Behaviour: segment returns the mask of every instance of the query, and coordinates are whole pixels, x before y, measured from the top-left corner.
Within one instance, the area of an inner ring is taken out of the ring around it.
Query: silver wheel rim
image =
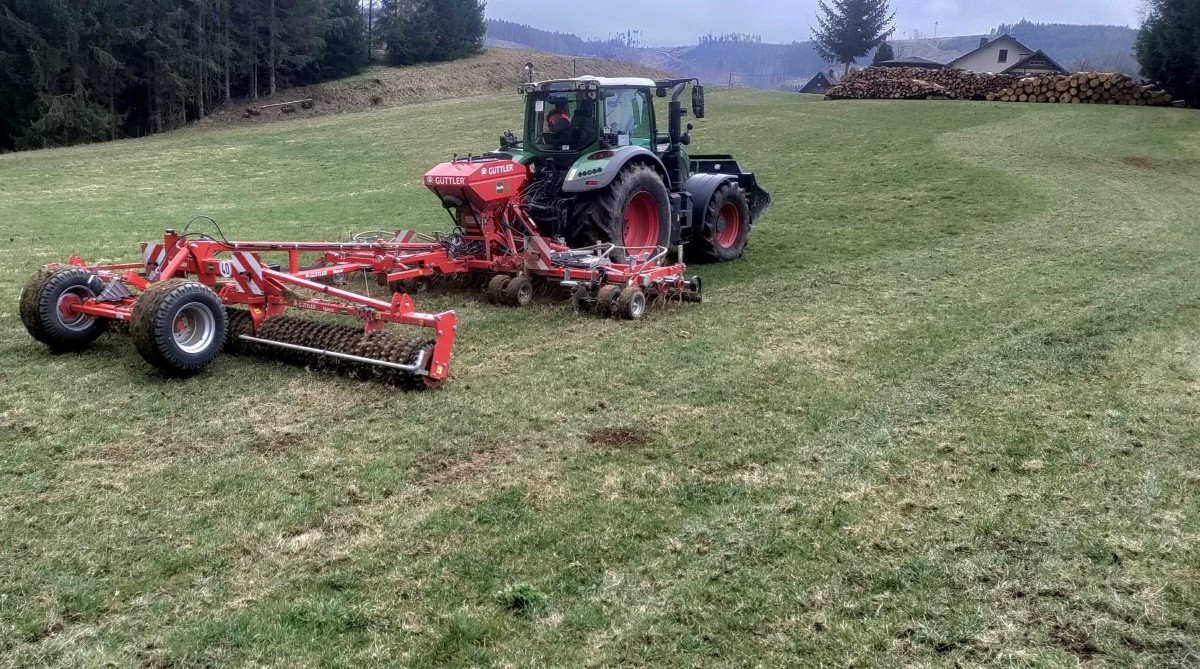
[[[519,303],[523,305],[528,303],[532,298],[532,284],[528,282],[523,282],[519,289],[517,297]]]
[[[639,319],[644,312],[646,303],[644,294],[640,293],[640,292],[632,296],[629,305],[629,312],[632,319]]]
[[[204,351],[212,344],[216,334],[216,319],[213,313],[206,305],[198,303],[193,303],[183,306],[172,321],[172,331],[176,345],[183,351],[190,354],[196,354]]]
[[[56,304],[56,311],[59,322],[63,327],[76,332],[85,330],[91,326],[95,318],[86,314],[77,314],[73,317],[68,316],[65,311],[64,306],[68,298],[73,298],[80,303],[94,295],[84,287],[77,286],[68,289],[59,295]]]

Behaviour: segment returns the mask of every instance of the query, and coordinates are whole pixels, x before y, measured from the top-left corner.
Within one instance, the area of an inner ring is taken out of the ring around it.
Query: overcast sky
[[[701,34],[734,32],[760,35],[767,42],[805,41],[811,37],[810,27],[815,21],[817,0],[586,0],[487,0],[488,17],[525,23],[542,29],[573,33],[585,38],[605,37],[630,28],[643,30],[643,42],[650,46],[690,44]],[[926,36],[933,36],[936,22],[937,35],[943,36],[986,33],[1000,23],[1015,23],[1023,18],[1036,22],[1138,25],[1141,0],[892,0],[899,36],[907,38],[914,29]]]

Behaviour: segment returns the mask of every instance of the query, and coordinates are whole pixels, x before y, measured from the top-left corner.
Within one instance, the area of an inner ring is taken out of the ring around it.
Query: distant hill
[[[660,48],[636,46],[622,40],[586,40],[572,34],[544,31],[530,26],[489,19],[487,36],[490,44],[497,46],[520,46],[570,55],[596,56],[631,61],[696,76],[709,83],[732,83],[743,86],[770,89],[800,85],[816,72],[831,69],[818,55],[811,42],[780,44],[764,43],[751,35],[710,35],[702,37],[695,45]],[[1136,74],[1138,68],[1132,54],[1137,31],[1127,27],[1092,25],[1038,24],[1023,21],[999,26],[988,34],[892,41],[900,55],[921,57],[941,62],[947,62],[978,47],[981,39],[1009,33],[1033,49],[1042,49],[1067,69],[1098,69]]]
[[[535,76],[544,79],[570,77],[574,72],[602,76],[632,76],[663,78],[671,76],[669,72],[634,62],[594,58],[575,58],[554,54],[513,49],[486,48],[483,54],[456,61],[405,67],[375,66],[361,75],[279,92],[276,96],[242,101],[224,106],[202,123],[257,122],[281,118],[296,118],[332,113],[357,111],[382,106],[394,106],[504,92],[509,92],[516,96],[517,87],[524,77],[523,67],[528,61],[535,64]],[[260,108],[265,105],[298,100],[312,100],[308,109],[297,105],[286,106],[292,111],[284,112],[282,106]],[[255,107],[260,113],[245,118],[246,107]]]

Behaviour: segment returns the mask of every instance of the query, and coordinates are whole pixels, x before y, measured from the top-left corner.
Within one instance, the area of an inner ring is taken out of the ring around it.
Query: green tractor
[[[508,132],[501,139],[500,155],[529,166],[532,178],[522,201],[543,234],[562,238],[574,248],[609,242],[621,246],[611,255],[617,263],[626,260],[625,250],[680,247],[688,262],[718,262],[734,260],[743,254],[751,226],[770,205],[770,196],[731,155],[688,155],[683,148],[690,144],[693,125],[682,121],[687,112],[679,97],[692,84],[691,104],[693,117],[704,118],[704,89],[696,79],[595,78],[591,76],[523,84],[520,89],[526,100],[524,140]],[[660,132],[653,99],[669,97],[666,132]]]

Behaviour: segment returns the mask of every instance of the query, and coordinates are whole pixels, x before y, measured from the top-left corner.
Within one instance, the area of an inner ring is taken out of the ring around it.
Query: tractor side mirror
[[[692,112],[694,117],[702,120],[705,116],[705,100],[704,89],[702,85],[697,84],[692,87]]]

